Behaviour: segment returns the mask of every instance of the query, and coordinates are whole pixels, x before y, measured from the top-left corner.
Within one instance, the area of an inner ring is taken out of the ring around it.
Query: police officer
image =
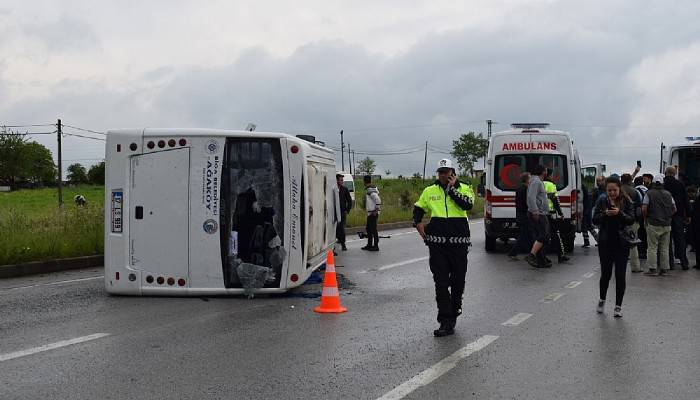
[[[551,170],[548,170],[548,175],[543,183],[548,199],[550,225],[552,229],[551,241],[556,250],[558,258],[558,263],[565,262],[571,260],[565,254],[565,250],[563,246],[563,242],[561,238],[560,227],[560,222],[564,216],[560,206],[556,184],[552,181]]]
[[[471,186],[458,180],[451,159],[441,159],[438,164],[438,178],[436,182],[424,189],[414,208],[413,224],[417,229],[429,250],[429,262],[435,285],[438,314],[437,319],[440,325],[438,329],[434,331],[434,335],[440,337],[453,334],[457,318],[461,313],[463,291],[464,292],[468,250],[470,243],[470,233],[467,210],[472,209],[474,202],[474,192]],[[425,212],[431,212],[431,218],[428,224],[421,222]]]

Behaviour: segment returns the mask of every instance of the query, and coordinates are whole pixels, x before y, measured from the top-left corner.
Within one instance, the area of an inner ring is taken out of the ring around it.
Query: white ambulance
[[[566,251],[572,251],[576,232],[580,230],[580,220],[582,205],[580,193],[581,187],[581,166],[579,156],[570,134],[566,132],[548,129],[548,123],[524,124],[511,124],[511,130],[496,133],[490,138],[487,159],[487,166],[484,180],[485,192],[485,210],[484,215],[485,235],[485,247],[487,251],[494,251],[497,239],[507,240],[518,236],[518,229],[516,221],[515,192],[519,186],[521,173],[533,170],[536,165],[541,165],[551,170],[551,177],[557,188],[559,199],[564,216],[560,231]]]

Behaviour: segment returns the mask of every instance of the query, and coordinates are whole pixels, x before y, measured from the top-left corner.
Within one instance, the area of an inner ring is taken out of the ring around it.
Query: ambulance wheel
[[[497,238],[495,237],[486,235],[485,238],[485,249],[487,252],[491,252],[496,250],[496,244]]]

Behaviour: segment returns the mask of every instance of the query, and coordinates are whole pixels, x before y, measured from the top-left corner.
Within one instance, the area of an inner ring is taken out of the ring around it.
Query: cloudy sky
[[[59,116],[66,124],[97,131],[126,127],[203,127],[241,129],[249,122],[257,123],[259,130],[311,133],[333,146],[340,146],[339,130],[344,129],[346,142],[359,152],[414,151],[404,155],[374,156],[381,171],[408,174],[422,170],[422,147],[427,139],[433,149],[449,149],[454,138],[466,131],[484,132],[486,119],[497,121],[496,131],[515,121],[549,121],[554,128],[572,131],[584,162],[605,162],[611,170],[630,170],[640,158],[646,170],[658,168],[660,142],[679,142],[687,135],[700,136],[700,2],[624,0],[590,1],[361,1],[154,1],[0,1],[0,125],[53,123]],[[63,158],[90,164],[104,156],[102,142],[67,136]],[[35,138],[55,150],[55,137],[44,135]],[[430,151],[430,165],[444,155]]]

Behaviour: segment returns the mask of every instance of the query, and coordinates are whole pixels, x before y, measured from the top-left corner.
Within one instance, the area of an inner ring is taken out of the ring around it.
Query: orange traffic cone
[[[319,307],[314,308],[314,311],[318,313],[342,313],[347,311],[347,308],[343,307],[340,302],[339,292],[337,283],[333,252],[329,250],[327,254],[327,259],[326,268],[324,276],[324,283],[321,300],[321,303]]]

